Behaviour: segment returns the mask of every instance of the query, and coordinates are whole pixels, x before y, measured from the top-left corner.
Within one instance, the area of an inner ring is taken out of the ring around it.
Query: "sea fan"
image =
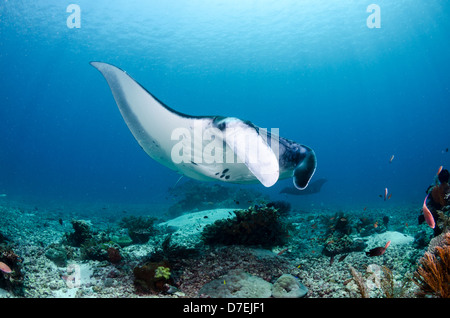
[[[421,265],[414,274],[413,281],[419,286],[420,290],[418,293],[419,296],[429,295],[442,298],[450,298],[450,233],[444,234],[444,238],[442,246],[435,246],[434,253],[426,252],[420,261]]]

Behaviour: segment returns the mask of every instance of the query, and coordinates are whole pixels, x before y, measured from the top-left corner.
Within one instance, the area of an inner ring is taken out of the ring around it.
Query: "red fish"
[[[388,241],[385,246],[386,247],[377,247],[372,249],[367,252],[366,253],[367,256],[371,257],[376,256],[380,256],[384,254],[388,246],[390,245],[391,241]]]
[[[284,249],[277,253],[278,256],[282,255],[284,253],[289,249],[287,248]]]
[[[437,175],[439,175],[443,168],[443,166],[440,166],[438,170]]]
[[[9,266],[2,262],[0,262],[0,271],[4,272],[5,273],[11,273],[12,271]]]
[[[426,203],[428,196],[428,194],[425,198],[423,205],[423,209],[422,207],[424,217],[427,223],[430,227],[434,229],[435,227],[435,222],[433,216],[430,211],[427,207]]]

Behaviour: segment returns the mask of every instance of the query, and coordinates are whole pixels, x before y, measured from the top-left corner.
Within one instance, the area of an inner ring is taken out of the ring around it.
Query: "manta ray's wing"
[[[216,180],[238,183],[252,183],[260,181],[264,186],[272,186],[278,179],[278,161],[276,156],[257,131],[254,126],[237,119],[220,117],[220,123],[214,116],[192,116],[180,113],[166,106],[122,70],[110,64],[99,62],[91,62],[92,66],[99,70],[108,82],[115,100],[126,123],[137,141],[147,154],[155,160],[173,170],[192,178],[205,181]],[[202,137],[205,129],[215,127],[222,131],[221,137],[226,146],[226,152],[230,151],[239,158],[241,162],[213,162],[206,163],[198,159],[198,154],[202,154],[207,142]],[[191,150],[192,159],[179,162],[173,160],[174,150],[177,143],[185,149]],[[258,152],[248,151],[247,143],[251,145],[257,145]],[[177,130],[179,134],[174,139],[173,135]],[[200,134],[196,133],[195,129],[199,129]]]

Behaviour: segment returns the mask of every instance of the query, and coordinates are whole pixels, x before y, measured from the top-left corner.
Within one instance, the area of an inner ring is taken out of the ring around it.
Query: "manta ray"
[[[308,188],[303,191],[299,191],[297,188],[293,187],[286,187],[281,190],[280,193],[284,193],[294,195],[307,195],[317,193],[319,193],[323,184],[327,182],[327,179],[322,178],[317,180],[310,182]]]
[[[272,187],[278,180],[292,177],[296,188],[302,190],[306,188],[316,169],[316,155],[311,148],[279,136],[275,133],[259,127],[248,121],[233,117],[215,116],[196,116],[184,114],[167,106],[121,69],[113,65],[101,62],[89,63],[104,76],[126,124],[141,147],[151,158],[163,165],[185,176],[202,181],[220,181],[238,184],[260,183],[266,187]]]

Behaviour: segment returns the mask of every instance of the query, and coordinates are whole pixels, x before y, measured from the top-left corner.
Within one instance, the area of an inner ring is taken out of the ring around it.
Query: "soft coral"
[[[428,295],[432,295],[443,298],[450,298],[450,233],[446,233],[444,236],[443,245],[435,247],[434,253],[426,252],[420,261],[421,265],[414,274],[413,279],[416,284],[420,287],[419,295],[423,296]]]

